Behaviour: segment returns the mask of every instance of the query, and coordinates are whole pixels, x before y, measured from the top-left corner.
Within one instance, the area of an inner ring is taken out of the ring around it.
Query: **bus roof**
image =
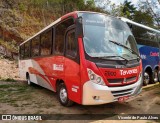
[[[58,19],[46,27],[44,28],[40,31],[31,37],[26,40],[19,45],[22,45],[28,41],[35,37],[44,31],[51,27],[57,23],[62,19],[60,18]]]
[[[78,13],[82,13],[80,12],[85,13],[96,13],[105,15],[107,14],[103,13],[88,11],[74,11],[69,13],[68,13],[64,15],[55,21],[50,24],[46,27],[41,30],[37,33],[26,40],[19,45],[21,46],[22,45],[28,41],[32,39],[46,30],[50,28],[61,21],[62,20],[70,16],[74,16]],[[111,15],[106,15],[108,16],[109,16]],[[112,15],[111,17],[113,17]],[[116,17],[115,16],[115,18],[116,18]]]
[[[35,37],[46,30],[50,28],[61,21],[62,20],[71,15],[75,14],[77,12],[75,11],[70,13],[69,13],[59,18],[55,21],[50,24],[46,27],[41,30],[37,33],[26,40],[19,45],[22,45],[28,41]]]
[[[122,21],[135,25],[141,27],[155,32],[160,34],[160,31],[152,28],[139,23],[133,21],[123,17],[119,17]]]

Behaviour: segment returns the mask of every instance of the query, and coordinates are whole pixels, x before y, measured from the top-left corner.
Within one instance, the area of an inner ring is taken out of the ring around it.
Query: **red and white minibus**
[[[105,15],[101,13],[91,12],[76,11],[71,13],[70,13],[63,16],[21,44],[20,43],[19,52],[19,68],[20,76],[27,79],[28,85],[32,82],[55,92],[57,92],[60,103],[64,106],[71,106],[75,102],[84,105],[92,105],[103,104],[115,101],[123,101],[140,93],[142,84],[142,65],[137,46],[136,42],[129,28],[126,23],[117,18]]]

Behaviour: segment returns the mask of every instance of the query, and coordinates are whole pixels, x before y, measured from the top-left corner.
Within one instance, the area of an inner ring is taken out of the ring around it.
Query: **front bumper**
[[[136,83],[129,85],[121,87],[111,87],[99,85],[91,81],[87,81],[83,86],[83,93],[82,104],[85,105],[94,105],[103,104],[111,102],[118,101],[118,98],[121,97],[125,96],[129,96],[129,98],[133,96],[137,95],[141,92],[142,82],[142,77],[140,77],[138,81]]]

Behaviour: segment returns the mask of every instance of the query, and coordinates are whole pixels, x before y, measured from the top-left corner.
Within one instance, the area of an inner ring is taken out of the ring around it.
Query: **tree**
[[[154,21],[152,17],[149,13],[145,12],[143,12],[139,10],[140,11],[136,11],[134,15],[133,20],[138,23],[152,27],[153,27],[154,23]]]
[[[134,14],[136,10],[136,7],[130,2],[126,0],[125,0],[121,9],[122,15],[123,16],[124,16],[130,19],[133,19]]]
[[[159,12],[160,6],[160,0],[140,0],[139,3],[139,10],[141,10],[142,11],[150,14],[154,21],[154,25],[158,28],[160,29],[160,10]]]

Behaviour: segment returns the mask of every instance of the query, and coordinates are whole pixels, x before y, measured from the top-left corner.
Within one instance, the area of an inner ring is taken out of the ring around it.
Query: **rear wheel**
[[[158,82],[158,70],[154,70],[153,77],[154,81],[151,83],[155,83]]]
[[[30,85],[31,85],[30,77],[28,73],[26,76],[27,84]]]
[[[148,72],[146,71],[144,74],[143,85],[145,85],[145,86],[149,84],[150,80],[150,77]]]
[[[68,107],[73,105],[73,101],[71,101],[68,97],[68,93],[66,87],[64,83],[60,83],[58,87],[58,98],[60,103],[64,106]]]
[[[159,79],[158,79],[160,83],[160,70],[158,72],[158,77]]]

